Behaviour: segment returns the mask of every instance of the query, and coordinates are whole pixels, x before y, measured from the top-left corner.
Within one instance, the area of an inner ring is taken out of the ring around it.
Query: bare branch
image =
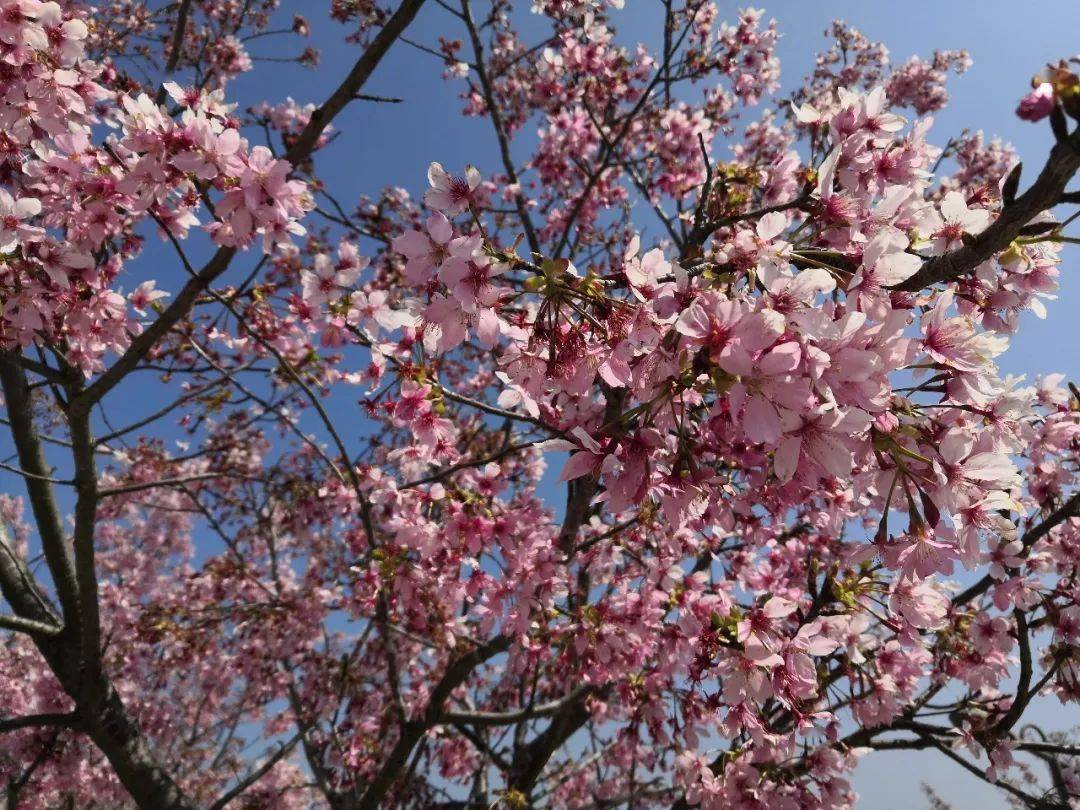
[[[510,150],[509,136],[496,101],[492,84],[486,70],[483,48],[473,17],[469,0],[461,0],[461,17],[468,31],[476,60],[474,66],[479,79],[485,103],[495,131],[503,167],[509,183],[515,186],[515,205],[531,251],[535,254],[541,253],[538,236],[530,216],[526,200],[520,188],[520,183]]]
[[[16,616],[0,615],[0,628],[13,630],[31,635],[58,636],[63,629],[53,624]]]
[[[1080,491],[1072,495],[1063,505],[1053,512],[1038,525],[1028,530],[1022,538],[1022,550],[1021,554],[1026,555],[1033,545],[1044,537],[1054,528],[1071,517],[1080,516]],[[988,575],[984,577],[957,595],[952,601],[954,607],[962,605],[983,594],[994,584],[995,580]]]
[[[996,725],[993,731],[999,736],[1007,734],[1020,718],[1032,696],[1029,690],[1033,672],[1028,623],[1023,611],[1017,609],[1013,612],[1016,625],[1016,632],[1020,653],[1020,669],[1016,690],[1016,694],[1009,709]]]
[[[180,6],[170,45],[170,52],[164,70],[164,77],[169,77],[174,71],[178,63],[182,52],[183,40],[186,34],[188,18],[192,0],[180,0]],[[165,102],[166,95],[165,82],[163,81],[155,97],[155,103],[159,106]]]
[[[0,379],[11,425],[11,434],[18,453],[21,470],[33,476],[25,478],[27,491],[47,563],[54,582],[64,617],[64,625],[74,633],[80,628],[78,593],[74,562],[51,485],[46,480],[49,472],[33,418],[33,406],[27,380],[22,369],[0,357]]]
[[[0,734],[29,728],[46,727],[77,728],[79,721],[76,713],[44,713],[4,719],[0,719]]]
[[[355,98],[389,49],[413,20],[423,5],[424,0],[404,0],[379,32],[345,79],[328,99],[312,113],[307,125],[286,153],[285,158],[295,166],[309,157],[323,131],[348,103]]]

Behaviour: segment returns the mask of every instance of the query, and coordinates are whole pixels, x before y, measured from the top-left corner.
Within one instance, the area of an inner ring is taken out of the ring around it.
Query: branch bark
[[[1022,554],[1026,555],[1033,545],[1045,536],[1054,528],[1066,520],[1072,517],[1080,516],[1080,491],[1070,497],[1063,505],[1053,512],[1038,525],[1028,530],[1022,538]],[[960,593],[951,601],[954,608],[962,605],[983,594],[994,584],[995,580],[987,575]]]
[[[977,266],[1008,247],[1020,234],[1021,229],[1036,216],[1057,204],[1064,194],[1066,185],[1080,167],[1080,127],[1070,135],[1058,141],[1052,149],[1048,159],[1034,184],[1010,205],[1005,205],[997,219],[984,231],[976,236],[970,243],[929,260],[911,277],[892,287],[898,291],[915,292],[936,283],[954,281],[973,271]]]
[[[596,689],[590,685],[585,685],[576,688],[564,697],[532,708],[508,712],[460,711],[449,711],[443,713],[441,720],[454,724],[465,724],[477,726],[505,726],[532,719],[552,716],[558,714],[571,704],[579,701]]]
[[[5,719],[0,719],[0,733],[10,732],[30,728],[46,727],[75,728],[78,724],[77,714],[69,713],[44,713]]]
[[[26,376],[22,368],[0,357],[0,379],[11,425],[11,433],[16,449],[21,469],[30,475],[24,476],[29,501],[41,541],[46,563],[53,579],[63,615],[65,628],[76,634],[80,626],[78,596],[74,560],[63,527],[59,510],[52,487],[47,481],[50,473],[34,421],[31,394]],[[43,622],[49,619],[22,613],[23,609],[12,600],[17,613]],[[13,556],[15,550],[8,547]]]
[[[403,725],[399,737],[380,770],[368,785],[356,805],[357,810],[374,810],[381,806],[387,793],[401,774],[415,745],[430,728],[439,723],[444,704],[454,690],[463,683],[475,668],[508,648],[511,642],[510,636],[499,636],[484,645],[477,647],[450,663],[443,676],[433,690],[423,715],[420,719],[407,722]]]
[[[551,757],[568,739],[588,722],[591,716],[586,704],[587,696],[592,694],[592,690],[580,692],[575,700],[565,703],[544,731],[526,745],[515,750],[507,780],[510,789],[516,791],[528,801],[537,781]]]
[[[325,102],[313,112],[307,125],[286,153],[285,158],[295,166],[309,157],[322,133],[330,123],[356,96],[391,47],[417,15],[426,0],[404,0],[380,31],[345,79]]]

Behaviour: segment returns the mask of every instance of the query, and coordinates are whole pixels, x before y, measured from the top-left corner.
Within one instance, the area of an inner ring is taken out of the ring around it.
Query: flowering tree
[[[946,105],[945,77],[968,67],[964,51],[890,65],[884,48],[838,22],[814,72],[790,98],[778,99],[777,26],[749,9],[727,24],[710,0],[663,0],[657,50],[619,42],[620,1],[537,0],[532,10],[461,0],[426,4],[455,33],[431,46],[406,34],[425,0],[331,2],[357,52],[354,68],[316,104],[229,101],[261,37],[305,38],[306,20],[281,26],[277,0],[182,0],[165,3],[0,0],[0,380],[10,443],[0,535],[0,782],[9,808],[108,807],[849,807],[854,762],[877,749],[930,749],[998,787],[1019,807],[1070,807],[1080,795],[1080,747],[1059,731],[1030,724],[1030,705],[1080,699],[1080,393],[1057,374],[1030,384],[1000,377],[994,363],[1026,309],[1042,314],[1080,194],[1066,187],[1080,165],[1080,81],[1068,62],[1049,67],[1016,112],[1049,123],[1057,141],[1041,169],[1024,173],[1009,147],[967,133],[934,147],[928,115]],[[494,173],[430,163],[423,201],[398,188],[340,201],[320,178],[334,119],[350,103],[381,109],[364,85],[392,46],[433,52],[469,115],[488,119],[498,148]],[[302,64],[317,65],[316,50],[281,43]],[[542,477],[552,463],[565,496]]]

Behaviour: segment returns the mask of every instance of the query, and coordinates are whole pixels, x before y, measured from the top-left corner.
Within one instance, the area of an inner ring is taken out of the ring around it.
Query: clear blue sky
[[[939,145],[965,127],[1000,135],[1017,147],[1031,181],[1052,143],[1048,126],[1021,123],[1012,112],[1032,76],[1048,61],[1076,54],[1080,47],[1080,2],[1076,0],[964,0],[886,2],[870,0],[779,0],[764,7],[780,23],[783,86],[788,90],[810,70],[814,52],[826,44],[822,34],[833,18],[843,18],[888,47],[896,64],[916,53],[928,56],[935,48],[968,48],[975,64],[965,76],[951,79],[952,104],[937,119],[933,132]],[[405,98],[401,105],[353,104],[337,121],[345,135],[319,158],[332,189],[344,205],[385,185],[400,185],[417,194],[423,190],[426,165],[433,159],[455,168],[471,162],[484,170],[496,170],[494,143],[487,121],[461,118],[458,96],[462,83],[442,81],[440,61],[398,43],[364,91]],[[958,808],[1005,808],[998,793],[936,755],[906,752],[873,754],[859,768],[855,781],[862,798],[859,807],[886,810],[928,807],[918,785],[925,779]],[[352,65],[357,49],[341,41],[346,30],[326,20],[327,4],[284,0],[279,18],[286,22],[294,11],[309,15],[315,32],[312,43],[323,50],[323,64],[316,73],[291,65],[263,63],[233,86],[230,97],[245,106],[261,98],[275,103],[289,95],[302,102],[323,100]],[[1050,303],[1048,321],[1028,316],[1001,365],[1006,372],[1034,375],[1060,371],[1080,380],[1080,253],[1067,253],[1059,299]],[[655,48],[660,37],[655,0],[627,0],[627,8],[613,16],[622,40],[641,41]],[[438,36],[462,37],[453,20],[434,3],[428,3],[408,35],[421,43],[436,47]],[[1037,717],[1055,728],[1080,724],[1080,711],[1044,704]],[[154,392],[142,382],[129,389],[145,388],[129,401],[131,417],[145,413]],[[156,275],[168,277],[157,260],[175,262],[166,250],[151,247],[145,259]],[[285,40],[265,39],[251,43],[253,55],[276,56]],[[334,409],[356,426],[355,396]],[[732,20],[741,4],[721,4],[723,16]],[[127,422],[125,402],[114,403],[118,423]],[[21,489],[8,477],[6,491]]]

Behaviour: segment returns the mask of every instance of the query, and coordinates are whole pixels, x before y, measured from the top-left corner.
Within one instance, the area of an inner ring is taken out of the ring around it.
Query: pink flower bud
[[[1037,121],[1049,115],[1055,102],[1053,87],[1048,82],[1043,82],[1022,98],[1016,112],[1021,119],[1032,121]]]

